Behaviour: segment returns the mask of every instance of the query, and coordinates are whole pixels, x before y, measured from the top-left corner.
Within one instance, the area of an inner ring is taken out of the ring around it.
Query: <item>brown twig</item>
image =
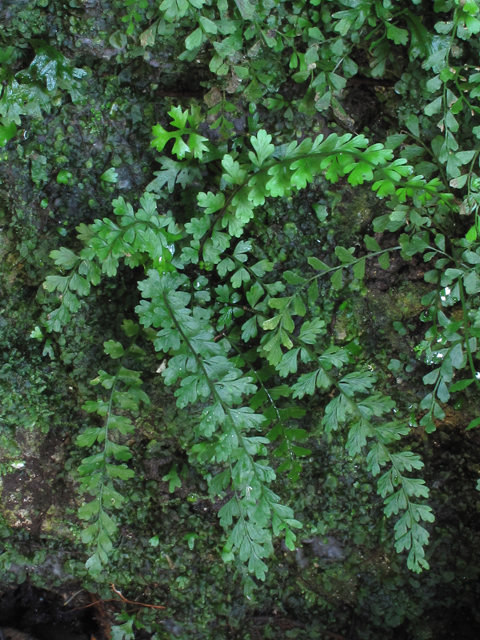
[[[167,608],[160,605],[154,605],[132,601],[129,600],[124,597],[121,592],[116,589],[113,583],[111,583],[110,586],[115,593],[120,596],[120,599],[114,599],[114,598],[103,600],[97,600],[87,605],[81,607],[77,607],[68,611],[82,610],[96,605],[101,602],[101,603],[112,602],[116,602],[135,605],[135,606],[163,610]]]
[[[118,595],[120,596],[122,602],[135,605],[137,606],[141,606],[156,609],[162,609],[162,610],[166,609],[166,607],[158,605],[153,605],[127,600],[121,593],[121,592],[116,589],[113,583],[111,583],[110,586],[113,591]]]
[[[122,602],[121,600],[115,599],[109,599],[105,600],[97,600],[86,605],[80,607],[76,607],[68,610],[68,613],[75,611],[78,611],[95,606],[101,602],[103,603],[110,602]]]

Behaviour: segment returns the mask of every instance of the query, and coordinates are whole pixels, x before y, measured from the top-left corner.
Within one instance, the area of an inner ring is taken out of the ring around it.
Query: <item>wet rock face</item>
[[[99,640],[104,639],[94,619],[94,613],[91,608],[65,607],[62,596],[54,592],[36,588],[26,582],[16,588],[5,592],[0,598],[0,640],[89,640],[93,636]]]
[[[294,552],[295,556],[295,561],[299,567],[303,569],[308,567],[311,563],[311,555],[309,560],[304,550],[309,548],[311,553],[318,558],[322,558],[327,560],[339,562],[344,561],[345,557],[345,552],[343,547],[333,536],[323,536],[321,537],[314,537],[302,540],[303,546],[297,547]],[[282,548],[285,553],[290,551],[282,541]]]
[[[36,640],[34,637],[27,633],[25,633],[15,629],[6,627],[0,627],[0,640]]]
[[[0,640],[69,640],[90,640],[90,637],[84,634],[78,635],[70,632],[68,625],[41,625],[35,628],[35,635],[14,628],[0,627]]]
[[[324,558],[337,561],[341,561],[345,559],[345,554],[343,548],[337,540],[330,536],[325,537],[316,537],[303,541],[304,544],[310,545],[311,550],[314,555],[320,558]]]

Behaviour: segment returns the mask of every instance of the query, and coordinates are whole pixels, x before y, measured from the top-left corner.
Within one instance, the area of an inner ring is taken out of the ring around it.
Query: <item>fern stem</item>
[[[284,438],[287,444],[288,454],[292,460],[294,456],[291,446],[291,440],[290,440],[284,436],[287,427],[283,421],[279,410],[268,389],[261,379],[257,372],[248,360],[245,361],[250,370],[255,376],[258,382],[262,388],[266,395],[277,416],[277,421],[281,426]],[[235,342],[230,338],[228,338],[229,343],[230,343],[241,357],[243,355]]]
[[[461,301],[463,315],[464,321],[464,329],[465,345],[470,368],[473,378],[479,390],[480,390],[480,381],[474,365],[473,358],[471,350],[469,343],[468,322],[468,311],[466,305],[463,283],[461,278],[458,279],[459,285]]]
[[[197,364],[202,370],[213,397],[222,407],[229,418],[230,423],[237,436],[239,444],[242,443],[242,435],[236,427],[231,414],[230,408],[223,400],[218,393],[213,382],[211,380],[201,358],[192,345],[176,317],[168,302],[168,299],[164,292],[162,294],[164,303],[175,326],[188,348],[193,355]],[[230,473],[235,496],[244,525],[246,534],[250,538],[243,515],[243,511],[240,498],[238,496],[237,490],[233,482],[233,475],[230,461],[229,460]],[[254,470],[253,459],[244,446],[242,447],[252,464]]]

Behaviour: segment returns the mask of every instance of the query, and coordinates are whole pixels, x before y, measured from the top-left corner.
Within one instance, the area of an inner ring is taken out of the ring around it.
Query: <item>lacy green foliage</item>
[[[293,398],[315,394],[319,388],[324,392],[336,392],[334,398],[326,404],[322,423],[326,433],[344,426],[349,428],[346,446],[350,455],[358,454],[367,444],[370,450],[367,457],[368,469],[375,477],[386,464],[392,467],[378,479],[378,491],[385,500],[385,515],[389,517],[405,511],[395,525],[396,551],[409,550],[408,567],[418,573],[422,568],[428,568],[423,547],[428,541],[429,535],[426,529],[420,525],[420,521],[433,522],[433,517],[430,507],[413,502],[411,498],[428,497],[428,491],[423,480],[407,478],[402,472],[422,468],[423,464],[418,456],[407,451],[400,453],[390,453],[388,446],[410,431],[404,423],[397,420],[381,424],[377,419],[392,412],[397,405],[390,397],[378,392],[372,393],[376,380],[375,375],[369,371],[354,371],[343,376],[331,374],[350,362],[349,354],[337,347],[329,347],[319,355],[308,346],[315,345],[322,328],[323,322],[313,321],[302,324],[298,338],[292,333],[294,326],[288,309],[292,303],[295,315],[305,316],[306,306],[297,292],[294,296],[270,299],[270,306],[282,310],[281,315],[275,316],[263,324],[264,329],[277,331],[274,337],[266,337],[263,348],[270,363],[275,365],[280,375],[287,377],[297,373],[298,359],[314,371],[302,374],[292,386]],[[358,278],[363,277],[365,258],[355,261],[350,253],[338,246],[335,251],[345,263],[353,264],[353,274]],[[333,287],[341,287],[342,266],[330,269],[314,257],[308,261],[323,273],[334,271],[341,276],[336,285],[335,274],[331,278]],[[307,279],[290,272],[285,272],[284,277],[290,284],[305,285],[312,281],[316,284],[316,277]],[[309,302],[315,301],[318,296],[318,289],[313,289],[310,283],[308,292]],[[281,344],[290,350],[282,355]],[[367,236],[367,241],[370,245],[375,241]],[[373,439],[373,443],[368,442],[369,437]]]
[[[325,431],[348,427],[347,448],[352,456],[369,446],[368,468],[375,476],[388,464],[378,483],[387,516],[402,514],[395,527],[397,550],[409,549],[408,566],[416,572],[428,567],[423,548],[429,535],[420,522],[433,520],[430,508],[414,501],[429,494],[422,480],[407,478],[404,473],[423,467],[416,454],[390,452],[388,446],[409,431],[402,422],[384,418],[395,409],[395,402],[375,388],[376,377],[363,367],[357,368],[354,357],[329,343],[323,320],[315,315],[319,278],[329,275],[333,288],[340,290],[348,273],[361,280],[367,259],[378,259],[382,268],[388,268],[388,250],[381,250],[374,238],[365,237],[369,255],[355,259],[352,252],[338,245],[334,253],[338,265],[330,266],[313,257],[308,262],[318,272],[308,278],[286,270],[282,281],[267,281],[274,264],[253,258],[253,240],[237,240],[259,205],[268,197],[281,197],[303,188],[321,172],[333,183],[345,175],[353,186],[371,180],[379,198],[391,192],[396,202],[405,202],[410,195],[421,205],[450,207],[451,195],[440,190],[440,182],[412,175],[413,169],[381,144],[369,146],[365,136],[337,135],[275,147],[269,134],[261,129],[251,139],[252,150],[219,154],[209,146],[199,150],[194,124],[198,124],[197,116],[174,108],[171,112],[178,134],[154,126],[154,145],[163,150],[170,137],[175,139],[174,151],[189,167],[162,161],[176,176],[158,176],[150,188],[171,190],[178,174],[204,158],[209,164],[218,159],[223,171],[220,180],[221,192],[201,191],[196,197],[203,216],[189,219],[182,237],[170,211],[159,216],[153,193],[144,194],[138,213],[121,198],[114,201],[115,222],[107,218],[77,228],[85,247],[78,255],[67,249],[52,252],[52,257],[69,275],[47,277],[44,288],[61,293],[61,306],[48,317],[47,328],[57,331],[67,322],[93,284],[98,284],[101,272],[114,277],[121,258],[131,267],[143,265],[149,276],[138,284],[143,299],[136,309],[142,325],[157,329],[154,348],[169,358],[162,375],[167,385],[176,384],[177,406],[202,403],[201,421],[192,430],[197,441],[190,453],[211,468],[210,495],[231,496],[219,513],[220,523],[230,531],[222,555],[227,562],[238,556],[258,578],[264,579],[266,566],[262,559],[272,553],[272,535],[284,534],[287,546],[293,548],[295,539],[292,528],[300,526],[293,513],[269,487],[276,475],[268,460],[270,442],[278,441],[272,455],[283,460],[276,473],[288,472],[290,480],[298,479],[302,458],[311,452],[300,444],[308,435],[291,422],[305,413],[297,400],[315,393],[329,392],[322,424]],[[97,464],[104,465],[95,474],[96,505],[87,504],[85,515],[99,518],[87,531],[86,542],[98,534],[97,550],[89,564],[95,572],[106,562],[114,527],[101,508],[100,479],[109,474],[107,459],[116,452],[106,448],[79,469],[88,477]],[[177,271],[199,262],[205,274],[191,279]],[[118,379],[101,372],[99,382],[108,386]],[[104,432],[93,430],[81,441],[86,445]],[[272,385],[275,376],[289,377],[290,385]],[[95,404],[93,410],[110,413],[106,403]],[[291,295],[276,296],[288,287],[297,287]],[[175,242],[184,248],[179,258],[173,246]],[[299,367],[310,371],[296,375]],[[236,321],[247,313],[249,320]]]
[[[190,114],[179,107],[173,107],[169,113],[172,118],[171,125],[177,128],[179,131],[168,132],[160,125],[153,126],[153,131],[155,138],[152,142],[151,145],[161,152],[169,141],[174,138],[175,142],[172,151],[179,159],[183,159],[186,154],[192,153],[195,158],[201,159],[204,151],[208,151],[208,147],[203,143],[209,141],[194,130],[203,119],[198,108],[192,108]],[[186,143],[182,137],[183,135],[188,136]],[[188,129],[187,124],[191,126]]]
[[[451,393],[463,390],[473,383],[480,389],[480,377],[476,371],[473,358],[478,349],[477,340],[480,336],[480,314],[471,308],[471,301],[467,306],[467,296],[473,297],[480,292],[480,244],[464,239],[454,242],[453,255],[446,253],[446,241],[442,234],[435,235],[432,242],[430,233],[426,231],[418,232],[411,238],[405,235],[401,239],[403,252],[408,258],[420,252],[424,255],[424,261],[429,262],[435,259],[434,268],[425,273],[425,280],[436,285],[436,289],[424,296],[421,303],[428,307],[421,318],[425,321],[431,320],[432,325],[426,332],[424,341],[418,345],[417,350],[424,354],[426,363],[434,367],[423,379],[424,385],[433,385],[433,390],[426,395],[419,406],[426,411],[419,423],[429,432],[435,431],[434,419],[441,420],[446,416],[440,404],[448,402]],[[449,307],[453,306],[460,302],[462,309],[462,319],[455,319],[452,314],[447,315]],[[469,377],[453,382],[454,375],[464,369]],[[472,428],[480,424],[480,419],[475,418],[467,428]]]
[[[81,519],[92,523],[82,532],[82,542],[93,543],[94,552],[87,562],[87,567],[93,576],[98,575],[106,564],[113,547],[112,539],[117,531],[116,522],[109,513],[113,509],[121,509],[124,503],[124,497],[114,487],[113,480],[125,481],[133,476],[133,471],[123,463],[131,459],[132,455],[128,446],[118,443],[118,434],[127,435],[135,431],[131,419],[122,414],[126,411],[138,411],[140,401],[149,404],[149,397],[140,389],[142,381],[138,372],[123,366],[127,359],[141,360],[146,352],[135,343],[141,327],[131,321],[124,321],[123,328],[127,337],[132,339],[126,350],[121,343],[110,340],[104,344],[105,353],[115,360],[119,360],[119,365],[114,376],[101,369],[91,384],[100,385],[111,393],[107,399],[100,394],[96,401],[87,401],[82,407],[89,413],[95,413],[104,418],[104,426],[87,428],[77,437],[76,444],[80,447],[92,447],[98,443],[98,452],[83,459],[78,471],[81,478],[80,491],[93,497],[79,509],[78,514]]]
[[[358,287],[372,261],[387,270],[392,252],[400,251],[404,259],[423,257],[428,269],[424,280],[433,289],[422,300],[426,334],[415,350],[426,374],[419,422],[428,434],[438,428],[447,406],[463,395],[477,408],[479,315],[480,205],[478,109],[478,3],[467,0],[344,2],[184,2],[127,0],[127,36],[117,30],[109,39],[119,56],[148,58],[156,45],[185,41],[182,61],[209,62],[215,85],[205,99],[223,140],[216,148],[210,144],[198,109],[171,108],[172,127],[155,126],[152,147],[165,154],[137,212],[121,198],[114,201],[114,216],[78,228],[82,250],[72,246],[51,254],[62,273],[47,278],[45,289],[58,295],[60,307],[49,315],[47,331],[63,331],[103,276],[115,277],[121,263],[146,269],[138,315],[159,350],[165,384],[173,384],[180,408],[196,404],[201,417],[191,424],[190,451],[210,477],[210,492],[224,503],[221,517],[228,534],[222,557],[228,561],[236,554],[261,578],[274,535],[285,534],[290,547],[294,545],[295,514],[272,492],[275,476],[294,482],[303,474],[322,474],[321,464],[309,461],[311,443],[322,429],[327,443],[342,432],[349,454],[366,453],[366,470],[377,478],[377,490],[385,500],[385,516],[395,518],[396,550],[409,550],[407,565],[417,572],[427,566],[423,548],[432,514],[422,501],[429,493],[421,480],[408,475],[421,469],[420,457],[397,444],[409,431],[394,400],[385,394],[377,360],[366,364],[350,349],[337,347],[330,336],[331,317],[318,302],[328,286],[340,297]],[[80,510],[89,524],[83,538],[90,546],[89,571],[96,576],[111,558],[114,575],[132,586],[147,564],[158,569],[162,582],[174,602],[184,602],[191,617],[191,593],[208,594],[209,606],[195,613],[198,628],[214,627],[226,605],[224,591],[215,601],[212,573],[219,585],[233,584],[229,567],[208,566],[203,584],[194,557],[189,556],[190,583],[186,573],[173,582],[165,559],[141,543],[151,535],[150,528],[123,548],[111,548],[116,534],[115,506],[124,503],[126,521],[140,523],[154,500],[139,507],[127,494],[141,484],[128,467],[130,453],[124,444],[132,429],[141,391],[140,373],[126,359],[144,355],[134,343],[140,329],[131,323],[128,347],[109,340],[104,346],[115,362],[111,374],[101,371],[94,382],[103,387],[96,402],[85,406],[100,414],[79,437],[79,445],[95,448],[79,470],[88,502]],[[374,232],[401,232],[398,246],[382,250],[384,238],[364,237],[365,247],[345,241],[322,260],[312,256],[300,269],[281,274],[261,250],[261,241],[247,235],[259,206],[303,189],[324,173],[332,183],[346,177],[352,186],[369,181],[390,211],[374,220]],[[236,137],[228,117],[243,106],[234,94],[270,108],[268,131],[273,119],[282,140],[297,110],[301,127],[319,112],[352,131],[356,125],[342,109],[343,97],[356,90],[353,75],[361,85],[366,78],[384,79],[390,130],[384,145],[369,145],[362,136],[339,136],[280,145],[250,117],[251,148]],[[435,579],[442,593],[454,574],[428,576],[428,590],[417,589],[421,582],[405,577],[394,560],[392,572],[373,571],[367,636],[376,625],[382,638],[406,618],[423,621],[424,602],[442,602],[439,592],[432,596]],[[11,113],[39,115],[69,87],[61,55],[48,49],[28,74],[11,72],[10,51],[1,54],[4,110],[8,86],[19,83],[21,96]],[[477,570],[465,553],[464,537],[450,529],[451,544],[439,573],[455,558],[458,584]],[[282,565],[265,578],[289,605],[314,601],[313,591],[294,602],[292,580]],[[187,524],[200,534],[195,546],[210,553],[214,526],[189,515]],[[177,224],[163,203],[187,188],[190,200]],[[5,572],[11,562],[37,570],[36,556],[29,564],[13,546],[0,560]],[[371,526],[350,508],[357,481],[348,498],[347,530]],[[5,118],[0,126],[0,146],[15,137],[16,123]],[[163,478],[173,492],[184,477],[175,464]],[[6,405],[12,425],[23,400],[8,393]],[[134,618],[126,613],[118,636],[133,634]],[[299,419],[313,410],[322,416],[321,429]],[[357,612],[364,612],[367,575],[363,573]],[[305,87],[303,91],[277,91],[289,78]],[[459,504],[465,513],[471,506],[462,491],[462,502],[452,495],[449,512]],[[173,535],[161,548],[175,554],[182,543]],[[31,174],[38,186],[46,173],[39,160]],[[295,506],[299,520],[310,490],[307,486]],[[325,581],[338,572],[338,565],[314,573]],[[338,468],[323,486],[326,494],[342,474]],[[83,563],[70,560],[74,575],[85,576]],[[54,356],[55,335],[45,343],[44,355]],[[100,179],[114,184],[118,174],[111,168]],[[457,456],[453,468],[476,468]],[[47,401],[41,407],[47,422],[53,409]],[[275,577],[286,573],[283,595]],[[329,505],[340,511],[338,493]],[[315,602],[315,617],[326,599]],[[400,123],[392,122],[392,102]],[[31,337],[44,340],[40,329]],[[301,95],[290,103],[285,95]],[[474,414],[470,429],[480,423]],[[375,589],[384,580],[384,594]],[[14,448],[13,439],[0,443]]]
[[[470,163],[476,154],[474,149],[460,148],[455,136],[459,130],[458,116],[465,112],[472,116],[480,114],[480,108],[474,103],[480,94],[480,75],[474,65],[465,64],[460,66],[454,63],[455,37],[465,42],[480,31],[480,20],[475,17],[480,11],[476,2],[458,3],[454,10],[451,19],[437,22],[434,28],[440,35],[435,38],[436,46],[423,65],[434,74],[426,84],[426,90],[435,98],[424,107],[425,115],[434,119],[442,134],[434,138],[431,143],[435,155],[441,163],[446,165],[446,174],[451,178],[459,178],[461,174],[461,167]],[[464,185],[467,178],[462,178],[450,186],[460,188]],[[412,118],[410,122],[412,127],[418,129],[418,121]],[[480,131],[478,127],[472,131],[476,136]]]
[[[290,422],[304,414],[299,399],[327,390],[331,398],[324,408],[323,429],[348,428],[347,449],[352,456],[369,443],[368,468],[375,476],[388,464],[378,483],[387,516],[402,514],[395,527],[397,550],[409,549],[408,566],[417,572],[427,565],[423,549],[429,535],[419,522],[432,520],[429,508],[413,501],[428,494],[421,481],[409,479],[403,473],[422,467],[417,455],[391,453],[387,447],[408,431],[401,421],[384,421],[396,404],[373,387],[377,380],[369,371],[356,369],[353,357],[325,340],[325,321],[315,315],[319,279],[327,276],[334,290],[341,291],[346,278],[363,279],[367,260],[377,259],[381,268],[389,269],[389,252],[400,250],[406,260],[421,252],[427,262],[436,257],[435,268],[424,277],[438,288],[421,301],[431,309],[423,317],[434,322],[417,351],[425,352],[426,364],[439,364],[423,378],[426,385],[434,385],[419,407],[426,412],[419,423],[429,432],[435,429],[434,419],[442,419],[449,394],[479,383],[473,360],[477,347],[477,316],[466,297],[480,293],[478,233],[478,178],[473,169],[479,153],[474,149],[458,149],[459,113],[479,114],[474,101],[480,76],[473,65],[452,66],[455,37],[467,42],[479,29],[477,3],[436,3],[437,12],[450,12],[451,20],[437,23],[435,38],[427,32],[414,8],[398,8],[389,3],[362,3],[330,15],[299,5],[293,21],[280,10],[281,4],[266,7],[249,3],[165,2],[158,4],[159,17],[140,38],[144,47],[171,27],[193,28],[186,39],[183,60],[193,60],[208,42],[216,52],[209,66],[212,72],[251,82],[244,91],[248,99],[259,97],[260,83],[272,87],[286,76],[270,59],[291,46],[290,68],[295,82],[311,81],[299,110],[309,113],[331,106],[345,116],[338,99],[348,79],[359,70],[350,55],[359,38],[377,38],[370,46],[372,76],[382,76],[391,57],[389,41],[408,48],[410,60],[423,59],[423,69],[436,73],[425,84],[423,118],[412,112],[404,120],[416,144],[406,144],[409,133],[393,134],[383,143],[369,145],[364,135],[338,134],[275,146],[269,133],[254,126],[250,148],[215,149],[199,131],[202,120],[200,109],[175,107],[170,111],[172,131],[156,124],[152,146],[160,152],[169,147],[176,158],[160,157],[162,168],[148,188],[137,213],[121,198],[113,203],[118,222],[107,219],[77,228],[84,247],[78,255],[65,247],[51,255],[68,274],[48,277],[44,287],[61,295],[61,306],[48,317],[47,329],[59,331],[102,275],[115,276],[121,259],[130,267],[144,265],[149,277],[139,286],[145,300],[136,308],[142,323],[159,329],[154,348],[171,357],[163,374],[167,385],[181,382],[176,394],[179,407],[198,402],[207,405],[194,435],[202,441],[191,450],[202,463],[225,466],[211,481],[211,495],[234,494],[220,512],[221,524],[233,528],[224,549],[224,558],[231,561],[235,551],[257,577],[264,577],[264,558],[272,551],[271,535],[284,530],[288,544],[293,545],[293,514],[268,487],[276,475],[265,461],[269,442],[277,442],[272,454],[283,460],[277,471],[297,480],[309,449],[301,446],[308,434]],[[406,229],[397,247],[384,251],[372,237],[364,237],[368,254],[356,258],[353,250],[337,245],[333,265],[312,257],[308,264],[319,273],[307,277],[286,270],[281,281],[269,281],[274,264],[266,259],[254,260],[255,242],[241,239],[246,226],[268,198],[282,198],[304,188],[322,173],[332,184],[345,176],[352,187],[369,181],[379,198],[387,198],[391,213],[374,220],[375,231]],[[200,215],[190,217],[182,234],[171,213],[157,214],[155,198],[196,181],[203,181],[207,188],[196,195]],[[444,179],[448,176],[451,188],[469,187],[462,212],[475,215],[475,222],[465,237],[447,251],[444,233],[430,234],[456,210]],[[40,51],[27,74],[32,83],[44,78],[49,92],[65,81],[65,66],[59,58]],[[143,2],[129,2],[128,34],[133,34],[145,11],[151,19],[156,12]],[[430,140],[431,150],[422,142],[422,127],[438,113],[443,117],[435,123],[442,133]],[[267,52],[266,60],[238,64],[246,40],[250,49]],[[440,308],[461,300],[463,320],[450,319]],[[203,177],[211,165],[222,173],[210,191]],[[203,272],[192,280],[177,272],[195,265]],[[320,17],[336,35],[328,40],[316,25]],[[453,383],[454,373],[468,366],[471,377]],[[109,545],[105,541],[103,557],[97,552],[96,569],[107,560]],[[272,385],[275,375],[289,378],[289,385]],[[276,98],[266,106],[281,109],[283,98]],[[222,99],[220,109],[229,112],[231,103]],[[175,485],[178,479],[172,471],[168,479]],[[264,436],[249,435],[267,428]],[[427,151],[435,162],[423,160]],[[268,19],[269,32],[260,26]],[[336,73],[341,62],[344,77]],[[97,522],[95,534],[104,531]],[[392,152],[401,146],[399,158]],[[211,114],[220,112],[214,103]],[[232,128],[217,121],[228,132]]]
[[[275,478],[275,473],[266,460],[268,439],[251,433],[261,429],[264,418],[247,406],[240,406],[248,395],[256,391],[252,377],[244,374],[227,356],[228,351],[221,342],[216,342],[214,330],[210,323],[210,313],[198,305],[188,309],[191,295],[180,290],[188,281],[185,276],[174,274],[159,275],[158,271],[151,270],[147,280],[139,284],[143,297],[152,300],[143,302],[136,308],[143,325],[161,328],[154,343],[156,350],[172,355],[163,374],[167,386],[181,381],[176,393],[178,406],[183,407],[199,401],[206,405],[194,435],[208,441],[194,446],[192,451],[200,461],[211,464],[216,462],[227,468],[210,480],[210,491],[213,497],[231,488],[235,495],[219,510],[220,523],[228,529],[235,520],[235,525],[225,544],[223,556],[226,561],[232,560],[236,551],[242,561],[248,561],[248,570],[258,578],[264,579],[267,566],[261,559],[272,554],[271,529],[275,535],[284,530],[287,545],[293,548],[295,537],[290,528],[302,526],[294,519],[292,509],[279,503],[279,497],[268,486]]]
[[[203,55],[204,50],[210,56],[209,69],[221,79],[226,77],[235,90],[243,81],[245,97],[250,100],[261,99],[266,88],[275,95],[265,99],[265,105],[273,109],[281,109],[285,99],[277,92],[281,84],[290,77],[297,83],[309,82],[301,108],[304,113],[326,110],[330,105],[342,111],[339,100],[347,79],[357,74],[359,68],[355,60],[354,50],[361,37],[367,43],[372,76],[384,76],[386,64],[395,62],[391,49],[393,44],[408,45],[410,57],[426,57],[432,50],[432,38],[422,23],[421,14],[415,4],[407,3],[408,8],[389,1],[361,1],[347,4],[337,1],[308,3],[304,0],[296,1],[293,12],[285,1],[252,3],[247,0],[158,0],[145,14],[151,25],[139,36],[142,47],[154,46],[155,39],[174,35],[185,38],[185,50],[180,56],[181,60],[191,61]],[[125,4],[129,14],[123,20],[129,23],[128,33],[133,35],[135,23],[143,22],[138,8],[147,9],[147,3],[128,0]],[[473,22],[468,21],[467,33],[475,33]]]
[[[267,197],[283,197],[304,188],[322,173],[333,184],[346,175],[349,183],[354,186],[374,180],[373,189],[380,198],[393,194],[401,204],[411,195],[418,206],[427,203],[436,197],[446,208],[453,195],[443,192],[439,178],[428,181],[421,176],[411,176],[414,169],[401,158],[393,160],[393,151],[380,144],[368,145],[368,140],[362,135],[357,136],[332,134],[326,140],[321,134],[313,141],[308,138],[299,144],[295,142],[277,147],[271,144],[272,136],[262,129],[251,140],[254,151],[240,154],[224,154],[221,161],[223,171],[220,185],[222,192],[200,192],[197,197],[198,205],[206,210],[203,218],[193,218],[185,228],[194,238],[182,255],[184,262],[197,264],[201,258],[208,268],[216,264],[220,277],[236,268],[233,259],[221,260],[219,255],[229,246],[230,240],[220,229],[228,227],[229,236],[240,237],[246,224],[252,219],[255,207],[263,205]],[[162,151],[170,136],[175,138],[173,152],[182,160],[188,152],[201,159],[203,152],[191,140],[194,135],[184,128],[188,115],[185,111],[183,121],[172,111],[173,125],[179,128],[178,132],[167,133],[160,125],[154,128],[155,139],[151,144]],[[164,172],[149,186],[150,190],[161,189],[167,180],[171,190],[183,168],[179,162],[174,167],[170,162],[170,172],[164,176]],[[202,244],[200,240],[212,226],[212,234]],[[249,277],[243,269],[238,279],[248,281]],[[188,135],[188,144],[182,140],[182,135]],[[207,162],[218,158],[212,153],[213,158],[207,158]]]
[[[207,58],[210,72],[217,76],[217,85],[231,93],[242,93],[247,100],[260,101],[269,109],[278,110],[289,106],[279,89],[288,80],[305,85],[303,97],[298,103],[299,111],[310,115],[332,108],[340,120],[350,121],[342,105],[344,90],[350,78],[362,74],[377,78],[388,76],[392,69],[400,74],[407,60],[422,60],[424,69],[435,71],[427,86],[430,92],[443,92],[427,109],[427,115],[443,112],[444,135],[438,145],[442,162],[456,168],[465,162],[465,152],[450,154],[459,150],[452,134],[459,129],[454,115],[470,103],[458,85],[461,67],[452,65],[449,59],[452,49],[456,56],[454,37],[461,41],[468,41],[479,32],[478,5],[474,0],[467,2],[438,0],[434,5],[435,14],[443,14],[431,33],[425,26],[421,1],[362,0],[346,4],[339,0],[309,2],[298,0],[293,8],[283,0],[252,3],[247,0],[158,0],[148,7],[147,1],[129,0],[125,2],[128,13],[122,20],[128,22],[127,35],[137,34],[141,47],[148,48],[165,39],[183,40],[185,49],[178,58],[187,62]],[[473,64],[468,79],[471,98],[475,98],[478,75]],[[217,124],[227,136],[232,127],[226,113]],[[363,49],[367,62],[359,63],[358,49]],[[456,95],[448,88],[456,83]],[[141,25],[146,25],[146,19],[149,26],[141,33]]]
[[[88,226],[82,223],[78,228],[80,238],[86,245],[79,255],[63,247],[50,253],[56,265],[70,272],[67,276],[48,276],[43,287],[50,292],[57,291],[61,296],[61,306],[49,315],[46,326],[49,331],[58,331],[70,321],[71,313],[77,311],[81,304],[78,298],[89,294],[91,286],[99,284],[102,273],[113,277],[117,272],[120,258],[124,259],[127,265],[134,267],[145,263],[146,257],[157,263],[163,260],[167,269],[172,260],[173,248],[172,242],[179,237],[177,228],[171,215],[158,215],[154,198],[147,194],[141,201],[142,208],[135,213],[132,206],[120,198],[114,202],[114,212],[118,217],[116,222],[106,218]]]

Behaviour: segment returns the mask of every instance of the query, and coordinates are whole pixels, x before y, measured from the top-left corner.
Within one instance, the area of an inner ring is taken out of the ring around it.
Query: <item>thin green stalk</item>
[[[464,329],[465,345],[467,353],[468,360],[472,376],[478,389],[480,390],[480,382],[474,365],[473,358],[469,343],[468,322],[468,312],[466,306],[465,296],[463,283],[460,277],[459,280],[459,285],[461,302],[464,321]]]
[[[268,389],[263,382],[257,372],[248,360],[245,360],[247,365],[256,378],[266,395],[277,416],[277,422],[281,425],[283,432],[287,428],[282,419],[279,410]],[[235,342],[230,338],[228,338],[229,343],[230,343],[241,357],[243,355]],[[287,438],[285,438],[290,458],[292,458],[295,456],[291,450],[291,441]]]

